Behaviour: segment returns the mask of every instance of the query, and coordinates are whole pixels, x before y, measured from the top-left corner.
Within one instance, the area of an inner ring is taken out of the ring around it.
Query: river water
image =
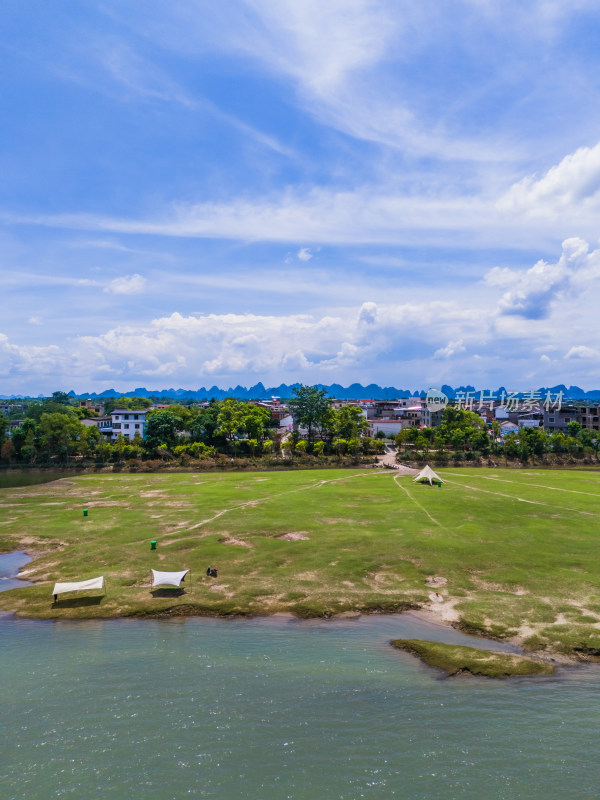
[[[389,647],[390,638],[415,636],[465,642],[469,639],[406,614],[327,621],[296,621],[286,618],[243,620],[190,619],[53,622],[0,619],[0,682],[3,706],[0,751],[0,783],[2,800],[54,798],[137,800],[180,800],[187,797],[226,800],[317,800],[469,798],[473,800],[530,798],[591,800],[599,798],[600,670],[597,665],[563,670],[554,678],[499,681],[465,677],[446,679],[411,656]]]

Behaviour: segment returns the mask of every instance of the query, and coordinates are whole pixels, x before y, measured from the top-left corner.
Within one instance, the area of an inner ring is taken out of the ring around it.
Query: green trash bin
[[[156,540],[153,540],[150,542],[151,550],[156,550],[157,541]]]
[[[88,509],[84,509],[83,512],[83,516],[86,517],[88,516]]]

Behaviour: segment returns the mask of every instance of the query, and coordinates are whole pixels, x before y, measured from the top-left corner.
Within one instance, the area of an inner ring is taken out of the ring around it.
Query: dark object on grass
[[[209,565],[206,570],[206,574],[207,576],[211,576],[212,569]]]

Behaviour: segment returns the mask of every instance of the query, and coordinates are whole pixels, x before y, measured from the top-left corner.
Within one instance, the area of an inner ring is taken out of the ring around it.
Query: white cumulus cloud
[[[449,358],[460,353],[465,352],[466,348],[462,339],[454,341],[450,341],[446,346],[435,351],[434,356],[437,358]]]
[[[600,354],[598,350],[582,345],[571,347],[564,357],[567,359],[597,359]]]
[[[114,278],[105,288],[104,291],[110,293],[127,295],[138,294],[144,291],[146,283],[145,278],[138,274]]]
[[[313,254],[310,248],[304,247],[299,250],[297,254],[297,258],[301,261],[306,262],[313,258]]]

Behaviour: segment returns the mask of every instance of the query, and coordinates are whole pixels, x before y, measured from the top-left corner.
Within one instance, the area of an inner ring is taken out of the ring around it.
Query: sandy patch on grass
[[[296,532],[291,532],[277,536],[276,538],[288,541],[309,540],[309,537],[305,531],[294,531]]]
[[[337,524],[358,525],[366,525],[369,523],[366,521],[362,521],[353,519],[343,518],[322,517],[320,521],[326,524],[331,525]]]
[[[355,588],[355,584],[350,581],[345,581],[340,582],[344,585],[350,588]]]
[[[243,547],[250,548],[253,546],[247,542],[227,534],[218,539],[219,543],[229,545],[241,546]]]
[[[211,584],[208,590],[215,592],[220,592],[229,598],[233,597],[235,593],[227,591],[229,588],[229,584]]]
[[[455,607],[458,601],[457,599],[445,599],[442,595],[434,601],[432,600],[429,608],[433,613],[444,621],[449,622],[453,622],[458,621],[460,615],[459,614]],[[429,595],[431,599],[433,593]]]
[[[538,630],[535,629],[529,625],[524,624],[519,627],[517,631],[517,636],[512,640],[518,642],[522,644],[522,642],[531,637],[538,634]]]
[[[571,600],[570,604],[584,615],[589,617],[594,618],[600,622],[600,614],[586,607],[582,604],[578,602],[572,601]]]
[[[300,573],[295,576],[295,579],[300,580],[310,581],[314,581],[318,580],[317,574],[314,572],[303,572],[305,573]]]
[[[446,585],[448,583],[448,579],[440,576],[431,576],[427,578],[426,585],[430,587],[437,587]]]

